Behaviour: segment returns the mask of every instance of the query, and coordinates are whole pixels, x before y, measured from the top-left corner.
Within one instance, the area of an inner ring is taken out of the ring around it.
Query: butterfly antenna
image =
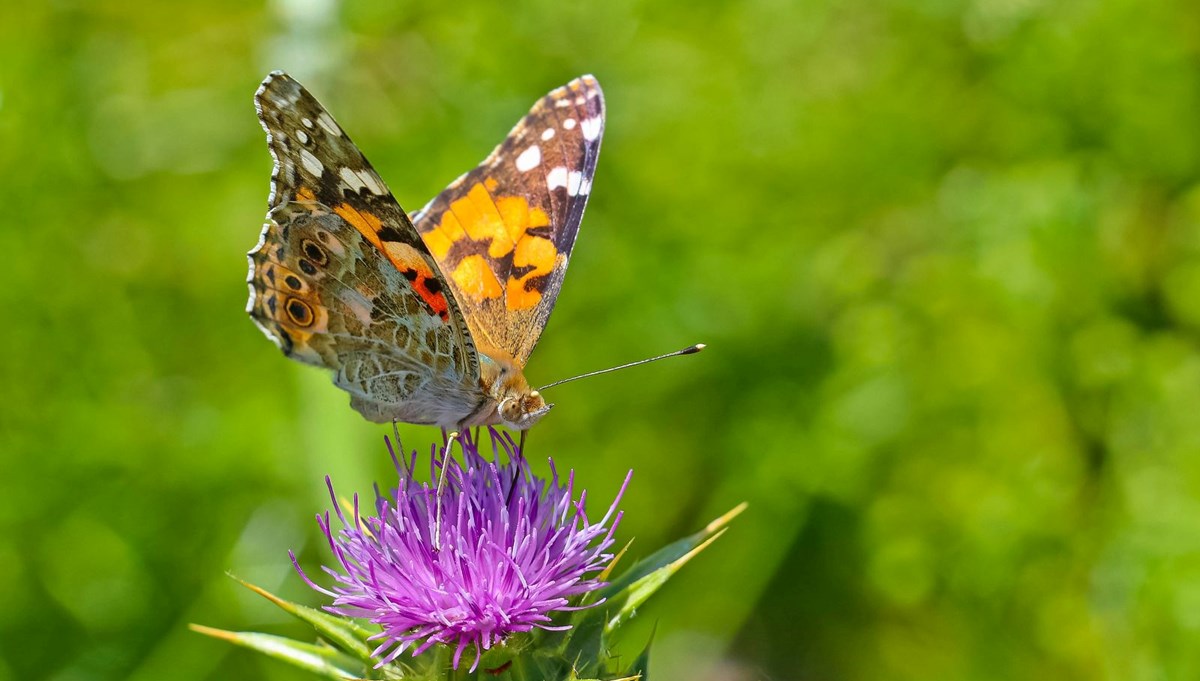
[[[553,382],[538,389],[539,392],[551,387],[589,377],[612,372],[672,357],[698,353],[707,346],[704,344],[695,344],[679,350],[658,356],[629,363],[618,366],[587,373]]]

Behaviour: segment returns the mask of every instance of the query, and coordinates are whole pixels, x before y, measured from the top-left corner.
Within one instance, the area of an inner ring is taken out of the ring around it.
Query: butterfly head
[[[502,399],[499,403],[497,408],[501,421],[508,427],[519,430],[525,430],[531,427],[552,408],[553,404],[547,404],[538,391],[531,390],[522,395],[511,395]]]
[[[537,390],[531,389],[519,363],[506,353],[492,350],[482,356],[482,378],[483,388],[490,397],[495,409],[491,423],[499,422],[513,429],[525,430],[531,427],[552,408]]]

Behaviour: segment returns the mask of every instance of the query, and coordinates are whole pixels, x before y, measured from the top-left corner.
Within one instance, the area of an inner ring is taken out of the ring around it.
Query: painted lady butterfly
[[[592,76],[581,77],[541,98],[483,163],[456,180],[410,219],[360,151],[316,99],[287,74],[274,71],[256,92],[256,105],[275,162],[267,219],[259,242],[249,254],[249,315],[289,358],[334,370],[334,383],[351,394],[351,406],[369,420],[433,424],[453,430],[500,423],[524,431],[552,407],[528,384],[522,371],[555,305],[591,187],[604,127],[604,104],[600,87]]]

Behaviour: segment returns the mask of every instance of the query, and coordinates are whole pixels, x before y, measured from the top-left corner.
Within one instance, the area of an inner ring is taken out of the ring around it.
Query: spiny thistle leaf
[[[573,673],[563,680],[565,681],[638,681],[642,677],[636,676],[624,676],[619,678],[603,679],[596,677],[586,677],[588,678],[579,677]]]
[[[253,632],[234,632],[217,629],[194,624],[188,626],[195,632],[232,643],[239,646],[251,649],[327,678],[343,681],[350,679],[361,679],[364,669],[362,664],[328,645],[300,642],[285,637]]]
[[[640,654],[625,672],[628,678],[637,678],[643,681],[648,681],[648,674],[650,647],[653,641],[653,634],[650,639]]]
[[[607,600],[602,606],[582,611],[576,614],[564,651],[566,658],[579,660],[579,671],[589,673],[595,669],[607,645],[606,638],[627,619],[680,568],[722,534],[729,523],[747,507],[742,503],[706,526],[701,531],[667,546],[637,564],[629,571],[599,592]]]
[[[500,644],[494,646],[482,653],[478,668],[485,673],[481,678],[497,677],[504,678],[513,678],[511,677],[499,677],[503,672],[511,669],[513,663],[531,650],[533,636],[526,632],[519,632],[505,638]]]
[[[262,596],[290,614],[312,626],[319,636],[327,640],[338,649],[355,657],[363,662],[373,664],[370,647],[366,641],[374,633],[350,619],[331,615],[312,608],[285,600],[253,584],[232,576],[237,581],[247,588]]]
[[[610,599],[617,598],[621,592],[654,572],[682,565],[680,560],[695,552],[703,544],[709,543],[725,529],[729,523],[746,509],[747,504],[743,502],[711,522],[700,531],[664,547],[636,564],[628,571],[601,590],[600,595]]]
[[[605,626],[605,633],[613,631],[627,618],[632,616],[638,607],[642,604],[685,564],[711,544],[724,533],[722,529],[676,560],[656,569],[630,584],[611,598],[609,602],[611,606],[606,610],[612,614]]]

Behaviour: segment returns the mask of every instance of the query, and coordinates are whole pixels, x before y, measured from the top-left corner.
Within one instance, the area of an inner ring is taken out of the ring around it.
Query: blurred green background
[[[656,630],[655,676],[662,679],[1191,679],[1200,675],[1200,7],[1190,0],[1004,0],[525,3],[301,1],[193,3],[55,0],[0,9],[0,391],[0,679],[302,679],[291,669],[186,631],[186,623],[300,634],[267,603],[233,585],[226,569],[297,600],[320,603],[290,569],[288,548],[313,567],[325,556],[312,515],[326,508],[324,473],[346,493],[389,479],[381,428],[361,421],[323,373],[285,360],[245,317],[245,253],[256,241],[266,204],[270,161],[250,99],[269,69],[288,69],[332,110],[411,211],[482,158],[539,95],[581,73],[594,72],[606,90],[610,118],[594,190],[562,298],[527,372],[535,384],[703,341],[707,353],[554,389],[555,411],[532,432],[530,456],[575,468],[596,504],[610,499],[627,467],[636,470],[620,535],[639,557],[746,499],[751,506],[726,535],[647,606],[620,651],[632,656]],[[427,447],[436,431],[408,426],[407,443]]]

